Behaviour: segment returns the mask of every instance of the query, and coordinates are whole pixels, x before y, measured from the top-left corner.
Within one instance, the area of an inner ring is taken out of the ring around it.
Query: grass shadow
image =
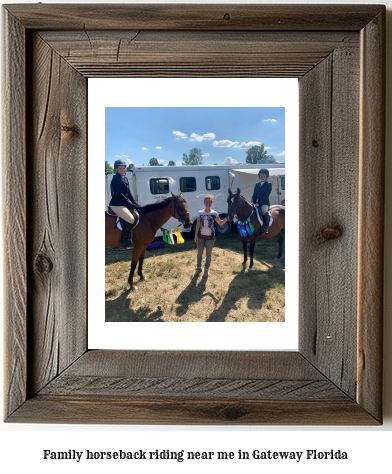
[[[266,292],[275,284],[276,278],[271,280],[268,275],[269,270],[255,270],[247,273],[244,268],[241,272],[235,272],[236,276],[232,280],[224,297],[220,305],[213,310],[207,318],[206,322],[225,322],[229,312],[233,309],[237,309],[239,301],[246,297],[247,300],[247,309],[256,312],[260,311],[266,300]]]
[[[193,276],[189,284],[180,294],[175,301],[178,305],[176,308],[176,315],[180,317],[186,314],[189,308],[189,306],[200,301],[204,297],[208,296],[212,298],[216,305],[217,301],[213,294],[209,292],[205,293],[206,285],[206,279],[203,278],[202,277],[198,284],[198,278],[200,277]]]
[[[135,310],[130,307],[131,303],[129,297],[131,291],[127,290],[119,295],[116,299],[105,302],[105,322],[164,322],[162,318],[163,312],[160,306],[157,307],[154,312],[147,304]]]

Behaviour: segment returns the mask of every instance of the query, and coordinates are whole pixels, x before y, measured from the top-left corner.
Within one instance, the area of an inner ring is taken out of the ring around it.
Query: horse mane
[[[170,204],[173,200],[173,197],[171,197],[152,203],[148,204],[144,206],[139,206],[138,209],[143,213],[147,213],[161,209],[165,207]]]

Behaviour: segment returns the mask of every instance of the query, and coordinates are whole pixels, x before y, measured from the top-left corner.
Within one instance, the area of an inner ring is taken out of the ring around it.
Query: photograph
[[[111,322],[285,322],[285,256],[284,249],[285,227],[285,107],[105,107],[105,320]]]

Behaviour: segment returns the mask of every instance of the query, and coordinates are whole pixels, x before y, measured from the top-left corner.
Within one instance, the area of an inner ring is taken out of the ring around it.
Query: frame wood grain
[[[3,6],[4,36],[3,74],[4,80],[4,165],[5,241],[6,389],[5,420],[11,422],[83,423],[218,424],[382,424],[382,313],[385,96],[385,6],[369,5],[17,5]],[[87,77],[298,77],[300,94],[300,245],[299,301],[300,335],[298,352],[92,351],[87,348],[87,177],[78,171],[87,157]],[[375,232],[365,231],[370,218]]]

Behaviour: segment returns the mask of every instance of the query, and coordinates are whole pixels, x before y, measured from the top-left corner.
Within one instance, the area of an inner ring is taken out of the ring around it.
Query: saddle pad
[[[264,224],[260,217],[260,211],[256,208],[257,209],[256,214],[257,218],[259,222],[262,227],[264,226]],[[273,221],[272,217],[271,216],[271,211],[269,211],[271,210],[267,211],[269,216],[270,216],[269,225],[270,226],[272,225]]]
[[[119,230],[122,231],[123,229],[120,218],[116,214],[112,213],[111,209],[108,207],[106,213],[111,216],[117,217],[116,221],[116,225]],[[139,214],[134,208],[134,212],[136,216],[136,221],[133,227],[132,226],[132,230],[138,225],[140,218]],[[109,208],[110,209],[110,213],[109,210]]]

